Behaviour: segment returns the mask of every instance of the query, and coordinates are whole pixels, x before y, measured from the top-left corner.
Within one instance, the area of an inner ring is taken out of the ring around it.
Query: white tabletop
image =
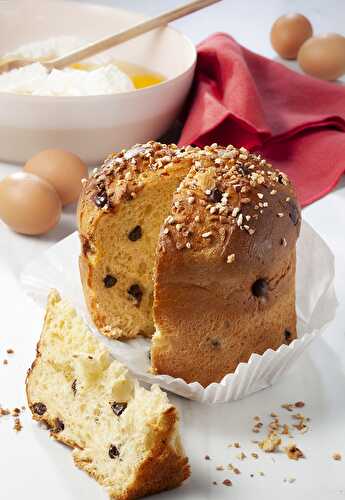
[[[186,498],[202,500],[210,498],[258,499],[298,499],[331,500],[345,497],[345,258],[345,234],[342,216],[345,210],[345,184],[343,179],[331,194],[303,210],[303,216],[325,239],[335,254],[336,262],[336,290],[340,304],[336,319],[321,339],[317,339],[287,374],[275,386],[236,403],[210,407],[172,397],[182,412],[183,438],[193,471],[192,478],[180,489],[160,495],[162,499]],[[26,372],[34,357],[35,344],[40,332],[43,314],[23,293],[18,280],[21,271],[30,260],[75,229],[75,206],[65,209],[60,226],[41,238],[31,238],[15,234],[0,224],[0,305],[1,318],[0,341],[0,405],[11,408],[25,404],[24,381]],[[49,439],[48,433],[32,422],[27,410],[22,418],[23,430],[17,434],[13,431],[13,418],[0,418],[0,498],[6,500],[28,498],[57,500],[98,499],[106,497],[97,484],[71,465],[71,457],[68,450]],[[275,57],[268,40],[269,29],[275,18],[287,11],[301,11],[311,19],[316,31],[344,31],[345,4],[339,0],[298,2],[297,0],[241,1],[224,0],[223,2],[174,24],[197,42],[212,32],[225,30],[249,48],[269,57]],[[271,411],[278,411],[288,421],[290,415],[279,407],[282,403],[305,400],[304,413],[311,417],[311,431],[297,438],[297,442],[306,454],[306,460],[294,462],[282,454],[266,455],[260,452],[260,459],[255,461],[250,457],[240,462],[236,457],[237,450],[227,447],[228,443],[238,441],[247,455],[257,450],[251,442],[257,435],[251,433],[253,415],[260,415],[267,418]],[[130,7],[153,15],[157,10],[158,0],[109,0],[101,3]],[[240,476],[227,471],[216,471],[216,465],[225,465],[231,462],[241,470]],[[0,164],[0,179],[20,167]],[[158,3],[161,8],[173,7],[181,2],[173,0]],[[332,459],[332,454],[338,451],[343,453],[343,461],[337,462]],[[220,484],[225,477],[233,481],[232,489]],[[7,348],[14,348],[15,354],[6,354]],[[282,481],[290,477],[297,479],[292,483]],[[1,363],[5,357],[9,361],[6,366]],[[208,461],[204,460],[206,453],[212,458]],[[217,486],[211,485],[214,480],[219,481]]]

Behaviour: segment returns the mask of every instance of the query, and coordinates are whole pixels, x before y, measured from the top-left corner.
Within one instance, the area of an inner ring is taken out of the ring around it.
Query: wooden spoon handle
[[[55,68],[60,69],[84,59],[85,59],[105,50],[127,41],[140,35],[201,9],[212,4],[219,2],[221,0],[193,0],[193,1],[169,11],[163,13],[153,18],[146,20],[135,25],[128,29],[119,32],[114,35],[108,36],[97,41],[89,44],[79,49],[73,51],[62,57],[57,58],[43,64],[50,69]]]

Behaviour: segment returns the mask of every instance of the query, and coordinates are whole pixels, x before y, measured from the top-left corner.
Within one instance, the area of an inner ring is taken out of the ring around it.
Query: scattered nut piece
[[[298,401],[297,403],[296,401],[294,406],[297,408],[301,408],[305,406],[305,403],[302,401]]]
[[[257,453],[251,453],[251,455],[254,459],[258,459],[259,457]]]
[[[304,454],[303,453],[294,443],[290,443],[287,447],[284,448],[285,453],[287,454],[288,458],[294,460],[298,460],[301,458],[305,458]]]
[[[246,457],[246,455],[242,452],[238,454],[237,453],[236,458],[238,458],[240,460],[244,460]]]
[[[275,452],[281,443],[281,438],[274,434],[270,434],[270,435],[260,442],[259,443],[259,447],[264,451],[270,453]]]
[[[18,416],[17,418],[16,416],[14,425],[14,429],[16,432],[20,432],[22,429],[22,425],[20,420]]]
[[[286,409],[286,410],[291,412],[292,411],[293,411],[294,404],[290,403],[284,403],[286,404],[282,404],[281,407],[281,408]]]
[[[341,461],[342,459],[342,455],[338,452],[334,453],[333,452],[332,458],[336,461]]]
[[[281,432],[281,434],[286,435],[290,435],[289,427],[286,423],[285,425],[284,423],[283,428]]]
[[[229,479],[224,479],[223,484],[223,485],[228,486],[232,486],[232,481]]]

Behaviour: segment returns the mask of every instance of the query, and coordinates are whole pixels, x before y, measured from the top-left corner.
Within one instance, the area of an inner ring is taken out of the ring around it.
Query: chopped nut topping
[[[227,263],[230,264],[234,262],[235,260],[235,254],[232,254],[228,255],[227,259]]]
[[[204,238],[208,238],[212,236],[212,231],[207,231],[209,232],[202,233],[201,237],[202,236]]]
[[[332,456],[333,460],[337,461],[341,461],[342,459],[342,455],[340,453],[336,452],[335,454],[334,452]]]

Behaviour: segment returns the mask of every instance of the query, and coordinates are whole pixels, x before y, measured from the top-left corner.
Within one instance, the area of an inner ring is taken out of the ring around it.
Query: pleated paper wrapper
[[[248,362],[239,364],[235,372],[227,375],[218,383],[213,383],[205,388],[198,383],[187,383],[183,380],[166,375],[154,375],[149,372],[149,358],[150,340],[142,338],[126,341],[110,340],[98,333],[90,319],[85,305],[79,273],[78,261],[80,246],[77,232],[64,239],[28,265],[22,274],[21,280],[25,290],[30,297],[41,306],[45,307],[49,291],[53,288],[57,289],[63,297],[68,299],[81,315],[89,326],[91,330],[109,349],[116,358],[125,364],[136,377],[149,384],[157,384],[169,391],[189,399],[211,404],[227,402],[240,399],[275,383],[291,366],[318,335],[325,330],[336,314],[337,302],[334,290],[334,258],[332,252],[322,238],[304,221],[297,247],[296,305],[298,338],[289,345],[283,345],[276,351],[269,349],[262,355],[252,354]]]

